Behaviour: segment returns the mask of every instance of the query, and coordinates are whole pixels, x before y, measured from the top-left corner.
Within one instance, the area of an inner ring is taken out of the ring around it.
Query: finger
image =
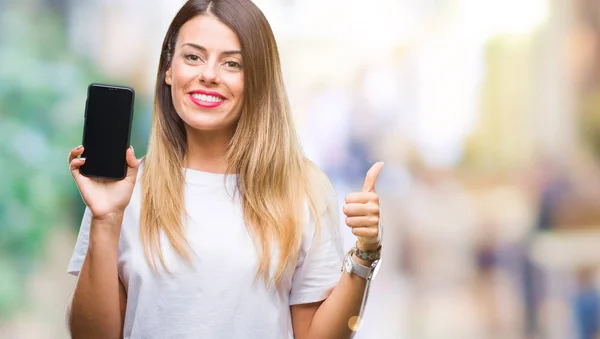
[[[375,163],[369,170],[366,175],[365,181],[363,187],[363,192],[375,192],[375,185],[378,178],[379,174],[383,167],[384,163],[380,161],[380,162]]]
[[[77,179],[81,174],[79,170],[80,166],[82,166],[85,162],[86,159],[84,158],[75,158],[70,161],[69,171],[70,170],[74,178]]]
[[[347,217],[345,221],[347,226],[351,227],[352,228],[377,228],[376,226],[378,225],[379,221],[379,216],[356,216],[354,217]]]
[[[378,204],[372,202],[362,203],[353,203],[344,205],[343,210],[344,214],[349,217],[360,216],[379,215],[379,208]]]
[[[352,232],[355,236],[363,238],[366,240],[366,243],[370,243],[369,239],[370,240],[376,241],[378,238],[378,229],[376,228],[358,227],[360,228],[352,228]]]
[[[355,192],[348,194],[345,198],[345,200],[346,204],[350,204],[355,203],[364,204],[370,202],[379,203],[379,197],[377,193],[373,192]]]
[[[129,167],[134,168],[138,168],[140,163],[140,160],[135,157],[133,146],[131,146],[127,149],[126,154],[126,160]]]
[[[69,165],[72,161],[72,160],[76,158],[82,154],[84,150],[84,148],[81,144],[79,147],[73,148],[69,154],[68,159],[68,161]]]

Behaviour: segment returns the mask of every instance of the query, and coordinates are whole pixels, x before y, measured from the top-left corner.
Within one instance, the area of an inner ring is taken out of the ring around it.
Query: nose
[[[200,69],[199,78],[200,83],[207,86],[212,85],[219,85],[220,83],[220,78],[216,69],[216,65],[212,64],[208,64]]]

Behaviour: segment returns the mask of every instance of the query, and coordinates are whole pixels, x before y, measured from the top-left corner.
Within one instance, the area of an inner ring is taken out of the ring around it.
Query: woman
[[[346,273],[339,274],[343,251],[339,234],[335,194],[325,175],[303,156],[297,141],[283,84],[277,48],[270,26],[258,8],[249,0],[190,0],[184,4],[169,27],[162,48],[157,77],[154,114],[148,152],[143,161],[136,159],[132,148],[127,150],[128,174],[122,181],[101,181],[82,176],[78,169],[83,163],[81,146],[72,150],[69,157],[71,172],[87,206],[74,253],[67,270],[79,277],[67,312],[72,338],[346,338],[350,336],[349,319],[359,314],[366,285],[380,252],[378,197],[373,187],[383,164],[379,162],[368,172],[364,191],[348,195],[344,209],[347,223],[358,237],[357,245],[360,251],[347,256]]]

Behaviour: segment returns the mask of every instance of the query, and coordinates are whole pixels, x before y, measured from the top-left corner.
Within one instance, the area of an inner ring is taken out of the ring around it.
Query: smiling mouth
[[[225,99],[221,97],[210,95],[203,94],[197,93],[192,93],[191,95],[194,99],[199,100],[204,102],[213,103],[218,103],[224,101]]]
[[[219,106],[223,104],[226,100],[225,98],[212,95],[203,94],[197,93],[191,93],[189,96],[191,101],[196,105],[203,108],[214,108]]]

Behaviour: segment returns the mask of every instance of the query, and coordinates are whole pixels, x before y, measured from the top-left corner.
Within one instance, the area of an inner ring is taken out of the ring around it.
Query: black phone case
[[[82,140],[82,144],[84,147],[84,155],[85,153],[85,143],[84,145],[87,122],[88,105],[90,93],[90,89],[96,86],[108,88],[112,88],[120,90],[126,90],[130,91],[132,95],[132,99],[129,116],[129,125],[127,139],[127,145],[130,145],[130,141],[133,119],[134,114],[135,98],[135,91],[132,87],[106,84],[96,83],[91,83],[88,87],[86,101],[84,117],[84,122]],[[123,175],[119,177],[115,177],[95,175],[87,174],[82,170],[85,164],[80,168],[80,173],[86,177],[107,179],[118,180],[122,180],[126,177],[128,165],[126,161],[125,166],[123,171]]]

